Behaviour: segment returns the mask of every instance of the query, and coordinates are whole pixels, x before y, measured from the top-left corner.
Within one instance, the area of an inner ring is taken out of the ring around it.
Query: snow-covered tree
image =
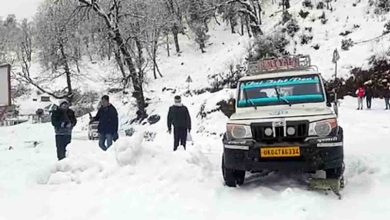
[[[144,76],[143,71],[137,70],[137,64],[134,60],[138,59],[138,63],[142,61],[142,42],[136,33],[140,33],[141,29],[140,23],[131,23],[131,18],[139,18],[138,12],[143,10],[142,1],[136,1],[132,2],[119,0],[107,0],[103,1],[89,0],[79,0],[80,8],[86,9],[97,15],[102,19],[104,26],[101,28],[106,28],[108,32],[109,40],[115,43],[115,44],[123,58],[125,64],[128,69],[129,73],[128,77],[124,80],[131,80],[134,89],[133,94],[137,101],[137,106],[142,117],[146,117],[146,104],[143,90]],[[138,51],[138,56],[135,56],[133,45],[135,44]],[[135,6],[140,11],[133,10]],[[132,39],[134,44],[128,42]],[[132,31],[126,31],[129,27]],[[131,26],[127,26],[130,22]]]
[[[166,2],[166,7],[168,14],[169,12],[169,17],[167,20],[167,24],[169,28],[169,29],[172,33],[174,39],[174,43],[175,47],[177,53],[180,53],[180,48],[179,41],[178,37],[179,33],[184,33],[183,15],[184,5],[184,0],[165,0]]]
[[[261,13],[262,11],[261,0],[229,0],[224,3],[226,4],[238,4],[238,13],[239,13],[245,16],[245,20],[247,21],[251,31],[253,34],[258,36],[263,34],[263,33],[260,26],[262,24]]]
[[[186,12],[188,24],[192,31],[195,35],[195,38],[196,44],[197,42],[202,53],[206,52],[205,51],[206,44],[210,36],[207,34],[208,30],[208,22],[211,16],[212,12],[208,11],[209,7],[208,2],[205,0],[187,0],[187,4],[188,3]]]
[[[48,80],[50,80],[65,76],[66,80],[66,87],[54,93],[51,93],[45,90],[44,92],[49,93],[57,98],[66,98],[70,101],[72,101],[73,94],[72,79],[75,75],[78,68],[78,63],[81,58],[81,39],[78,33],[79,29],[80,19],[77,12],[77,5],[75,0],[60,0],[56,1],[44,1],[39,8],[34,21],[36,26],[36,32],[35,39],[40,63],[51,73],[44,77]],[[24,73],[24,77],[41,90],[44,90],[35,79],[33,81],[29,74]]]
[[[20,29],[15,15],[11,14],[10,16],[9,14],[3,22],[0,18],[0,63],[8,63],[12,64],[16,62],[17,60],[16,53],[18,45],[17,39],[20,34]]]

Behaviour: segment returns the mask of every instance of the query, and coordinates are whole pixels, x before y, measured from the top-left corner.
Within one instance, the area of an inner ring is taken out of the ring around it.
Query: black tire
[[[230,169],[225,167],[224,160],[224,156],[222,156],[222,170],[223,176],[225,183],[226,186],[231,187],[236,187],[236,185],[241,185],[244,183],[245,177],[245,171]]]
[[[235,172],[235,176],[237,185],[239,185],[239,186],[244,184],[245,178],[245,171],[237,170]]]
[[[344,169],[344,164],[340,165],[342,166],[336,168],[324,170],[326,171],[326,178],[329,179],[329,178],[334,179],[341,179],[343,177]]]

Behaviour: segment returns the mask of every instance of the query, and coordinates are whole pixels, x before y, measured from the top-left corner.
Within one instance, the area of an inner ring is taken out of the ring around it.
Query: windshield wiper
[[[285,103],[289,105],[291,108],[291,104],[285,97],[281,96],[279,90],[277,86],[275,87],[274,87],[277,97],[279,101],[281,100]]]
[[[244,87],[243,90],[245,98],[246,103],[248,103],[248,100],[251,105],[252,106],[256,109],[254,110],[257,110],[257,107],[253,101],[254,100],[248,99],[248,95],[246,90],[245,89]]]

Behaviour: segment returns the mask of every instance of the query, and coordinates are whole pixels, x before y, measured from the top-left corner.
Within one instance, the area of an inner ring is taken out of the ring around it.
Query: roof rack
[[[255,75],[268,73],[288,71],[299,70],[305,70],[313,68],[313,69],[317,67],[311,65],[311,60],[309,55],[299,55],[297,56],[290,56],[278,58],[268,58],[256,61],[250,62],[249,61],[248,68],[248,74],[251,75]]]

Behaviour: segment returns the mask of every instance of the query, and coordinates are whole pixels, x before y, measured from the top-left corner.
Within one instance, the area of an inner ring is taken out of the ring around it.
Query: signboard
[[[192,83],[193,82],[191,77],[189,75],[186,80],[187,83]]]
[[[297,70],[304,69],[310,67],[311,63],[310,58],[309,56],[293,56],[291,57],[287,57],[261,60],[249,63],[249,69],[248,69],[250,74],[256,74],[270,72],[284,71],[293,70]]]
[[[50,102],[50,96],[41,96],[41,102]]]
[[[11,104],[11,83],[10,74],[11,66],[8,64],[0,64],[0,106],[10,106]]]

